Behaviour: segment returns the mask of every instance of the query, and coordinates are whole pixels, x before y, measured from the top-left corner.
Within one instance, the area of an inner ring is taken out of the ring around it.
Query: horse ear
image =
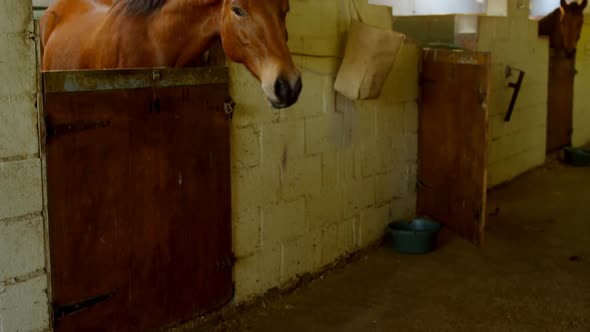
[[[581,7],[583,11],[587,6],[588,2],[588,0],[583,0],[581,4]]]
[[[560,5],[562,8],[566,9],[567,7],[567,5],[566,0],[561,0]],[[583,0],[586,1],[588,0]]]

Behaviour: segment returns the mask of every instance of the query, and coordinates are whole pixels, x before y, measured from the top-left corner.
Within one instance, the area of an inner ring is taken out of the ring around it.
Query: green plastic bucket
[[[582,148],[576,148],[568,147],[564,149],[564,158],[566,163],[575,166],[590,166],[590,150],[580,149]]]
[[[418,218],[409,222],[405,221],[392,222],[388,226],[388,233],[390,234],[391,246],[397,251],[401,253],[412,254],[422,254],[427,253],[433,250],[436,242],[436,238],[438,233],[443,226],[439,223],[427,218]]]

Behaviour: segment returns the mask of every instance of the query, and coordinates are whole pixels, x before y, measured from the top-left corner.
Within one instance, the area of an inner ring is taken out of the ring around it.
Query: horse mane
[[[557,7],[556,9],[539,20],[538,24],[539,32],[539,36],[548,36],[552,34],[555,27],[555,25],[559,18],[561,14],[560,13],[560,7]]]
[[[124,8],[127,14],[134,15],[147,16],[161,9],[165,5],[168,0],[115,0],[111,8],[113,8],[120,3]],[[201,6],[207,6],[217,4],[222,0],[191,0],[191,3]]]
[[[167,0],[118,0],[117,3],[122,2],[128,14],[135,15],[141,15],[146,16],[155,12],[162,8]]]

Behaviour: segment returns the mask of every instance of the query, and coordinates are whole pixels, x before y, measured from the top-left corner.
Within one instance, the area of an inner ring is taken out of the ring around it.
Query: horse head
[[[567,4],[565,0],[561,0],[560,9],[561,14],[559,24],[559,31],[561,34],[564,50],[567,57],[571,58],[575,55],[577,42],[579,41],[584,18],[583,12],[588,3],[588,0],[583,0],[581,4],[574,2]]]
[[[286,26],[286,16],[289,11],[289,0],[223,0],[220,31],[223,48],[226,54],[232,61],[243,64],[261,83],[263,90],[271,104],[276,108],[283,108],[291,106],[297,101],[302,89],[301,74],[293,62],[287,43],[288,36]]]

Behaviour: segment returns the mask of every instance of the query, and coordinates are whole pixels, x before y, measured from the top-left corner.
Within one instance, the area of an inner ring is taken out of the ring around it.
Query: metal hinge
[[[232,120],[236,104],[235,103],[232,99],[231,96],[228,96],[225,101],[224,104],[224,111],[230,120]]]
[[[426,184],[423,180],[419,179],[417,182],[417,189],[424,188],[430,189],[434,189],[434,188]]]
[[[427,79],[423,76],[425,75],[419,75],[419,79],[418,77],[419,82],[418,82],[420,87],[426,84],[431,84],[436,82],[436,80],[431,79]]]
[[[68,315],[75,313],[82,310],[96,305],[109,299],[114,296],[114,292],[106,294],[91,298],[75,304],[57,307],[54,306],[53,313],[53,317],[54,321],[57,321]]]
[[[32,40],[36,41],[34,40],[38,39],[36,37],[36,33],[33,31],[26,31],[26,38]]]
[[[84,131],[94,129],[104,128],[109,127],[111,123],[107,120],[86,122],[75,123],[54,125],[48,118],[45,118],[46,135],[48,139],[57,136],[69,133]]]
[[[216,262],[216,270],[219,272],[231,271],[236,261],[236,256],[232,253],[231,255],[221,259]]]

